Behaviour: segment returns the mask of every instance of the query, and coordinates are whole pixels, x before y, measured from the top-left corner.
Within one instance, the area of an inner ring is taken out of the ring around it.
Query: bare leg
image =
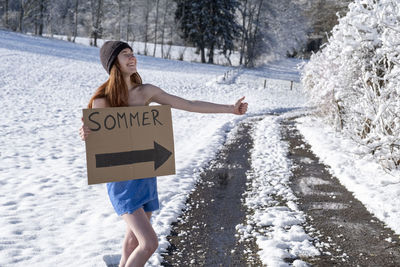
[[[151,213],[145,213],[143,209],[141,208],[130,214],[125,214],[122,216],[138,242],[137,246],[130,255],[126,261],[125,267],[129,267],[144,266],[144,265],[158,247],[158,239],[155,232],[151,225],[150,221]]]
[[[126,231],[125,236],[123,242],[121,258],[120,260],[119,267],[124,267],[125,265],[127,260],[131,254],[138,245],[138,242],[135,236],[131,230],[130,229],[128,225],[126,225]]]
[[[145,212],[147,217],[148,217],[149,221],[150,221],[152,214],[152,212]]]
[[[138,245],[138,242],[136,237],[132,231],[131,230],[128,224],[126,226],[126,231],[125,236],[123,242],[121,258],[120,260],[119,267],[124,267],[126,263],[127,260],[131,254]],[[153,212],[146,212],[146,216],[148,217],[149,221]]]

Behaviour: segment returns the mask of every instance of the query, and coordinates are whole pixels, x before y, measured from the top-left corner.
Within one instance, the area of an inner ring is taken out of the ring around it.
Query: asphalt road
[[[163,266],[260,266],[261,264],[256,254],[257,247],[254,241],[244,242],[238,242],[235,226],[244,222],[246,213],[240,198],[246,189],[246,173],[250,168],[250,150],[253,145],[250,132],[255,120],[249,120],[241,123],[238,127],[238,131],[233,141],[226,144],[201,175],[201,179],[187,201],[187,208],[183,213],[178,222],[174,224],[171,234],[168,238],[170,245],[168,252],[164,254]],[[253,253],[244,253],[245,250]]]
[[[293,119],[284,119],[281,123],[282,142],[289,142],[288,158],[292,160],[294,165],[291,188],[298,198],[298,206],[306,213],[307,221],[304,227],[307,233],[314,238],[314,245],[319,248],[321,255],[317,257],[301,259],[314,266],[400,266],[400,253],[399,236],[366,210],[364,206],[334,177],[329,172],[329,167],[319,162],[318,158],[314,155],[297,130]],[[241,196],[246,190],[246,172],[251,168],[250,151],[253,145],[251,130],[257,122],[256,118],[240,123],[238,132],[232,142],[226,143],[217,156],[205,169],[195,189],[189,197],[182,215],[174,225],[168,239],[171,244],[164,256],[163,266],[262,266],[257,254],[258,248],[254,240],[239,243],[235,225],[244,223],[247,211],[241,201]],[[287,259],[288,264],[295,259]]]
[[[295,194],[299,198],[298,202],[299,208],[306,213],[309,235],[316,237],[321,248],[322,252],[321,256],[306,260],[314,266],[400,266],[400,251],[399,236],[386,226],[380,220],[375,217],[340,183],[338,179],[329,173],[329,168],[320,162],[318,158],[311,152],[311,148],[304,140],[296,128],[293,120],[286,120],[281,123],[283,140],[289,143],[289,157],[296,167],[293,172],[292,183],[292,188]]]

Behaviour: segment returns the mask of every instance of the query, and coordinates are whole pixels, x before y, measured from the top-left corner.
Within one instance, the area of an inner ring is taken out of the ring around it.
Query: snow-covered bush
[[[326,46],[319,52],[313,55],[303,70],[302,79],[303,86],[310,96],[311,101],[317,108],[319,115],[335,127],[361,144],[364,149],[364,153],[372,154],[385,168],[390,169],[400,168],[400,2],[396,0],[357,0],[349,5],[349,10],[345,17],[339,19],[339,24],[335,26]]]

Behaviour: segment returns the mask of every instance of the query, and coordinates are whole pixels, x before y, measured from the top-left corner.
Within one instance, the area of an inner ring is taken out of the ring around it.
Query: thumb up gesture
[[[245,102],[241,102],[246,98],[244,96],[238,100],[235,104],[234,107],[234,111],[233,113],[237,115],[242,115],[246,113],[247,111],[248,103]]]

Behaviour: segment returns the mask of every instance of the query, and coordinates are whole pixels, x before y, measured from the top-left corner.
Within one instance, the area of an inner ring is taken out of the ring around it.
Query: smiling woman
[[[191,101],[167,93],[158,87],[150,84],[142,84],[142,80],[137,71],[137,61],[132,49],[127,43],[116,41],[107,41],[100,50],[100,56],[103,67],[110,75],[108,80],[96,90],[88,105],[89,108],[98,108],[132,106],[146,106],[153,102],[164,105],[169,105],[173,108],[202,113],[230,113],[238,115],[246,114],[247,109],[247,103],[243,103],[244,97],[240,98],[234,105],[224,105],[201,101]],[[132,180],[128,181],[107,183],[108,195],[117,214],[123,217],[126,223],[126,234],[124,239],[120,266],[143,266],[158,247],[158,239],[150,221],[152,212],[159,209],[159,205],[157,189],[157,181],[155,177]],[[157,114],[153,112],[148,114],[141,114],[142,125],[149,124],[152,118],[153,123],[157,123]],[[104,127],[112,127],[109,125],[116,125],[119,119],[123,120],[125,116],[116,114],[116,117],[107,117],[104,121]],[[90,130],[87,125],[82,125],[80,132],[82,139],[90,138],[90,133],[97,128]],[[94,111],[91,122],[100,125],[95,119],[96,111]],[[140,120],[140,114],[135,118]]]
[[[125,49],[121,51],[121,52],[118,56],[118,60],[120,64],[121,70],[124,73],[133,73],[137,72],[136,67],[137,59],[129,48],[125,48]]]
[[[142,84],[142,80],[136,69],[137,60],[133,53],[132,48],[127,43],[108,41],[102,47],[100,51],[100,57],[103,67],[110,75],[107,81],[99,87],[90,100],[88,107],[92,109],[94,101],[95,102],[106,100],[108,106],[113,107],[129,106],[128,102],[129,96],[129,90]]]

